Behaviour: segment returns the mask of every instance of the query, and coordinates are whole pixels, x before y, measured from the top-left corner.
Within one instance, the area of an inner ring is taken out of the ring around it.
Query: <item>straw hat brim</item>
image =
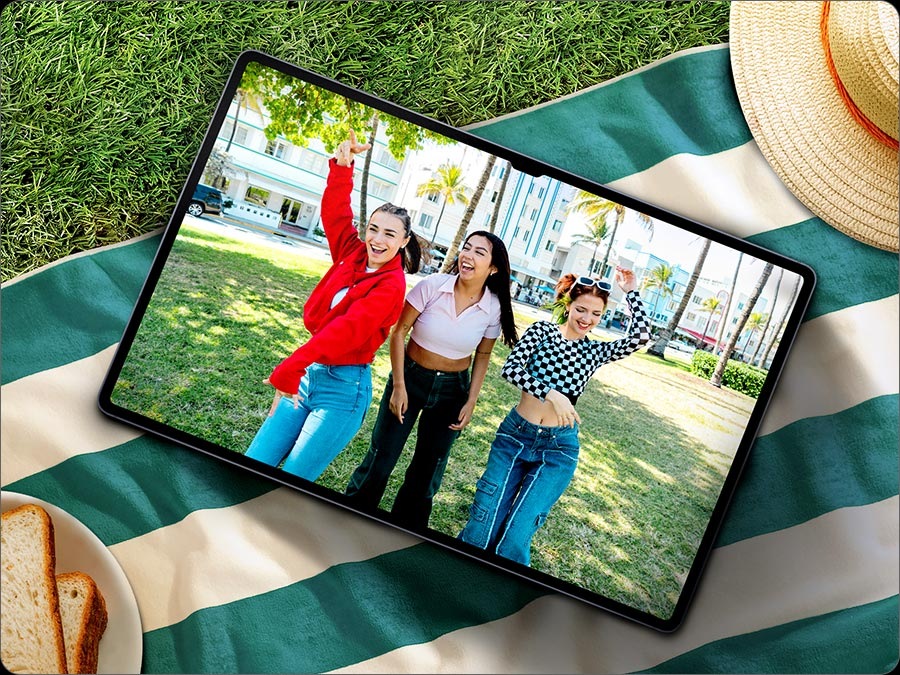
[[[753,136],[766,160],[794,195],[826,223],[860,241],[886,250],[897,251],[900,226],[900,171],[897,152],[878,141],[852,118],[834,83],[825,59],[820,33],[821,2],[787,2],[780,0],[771,2],[733,1],[730,16],[730,47],[732,68],[739,101]]]

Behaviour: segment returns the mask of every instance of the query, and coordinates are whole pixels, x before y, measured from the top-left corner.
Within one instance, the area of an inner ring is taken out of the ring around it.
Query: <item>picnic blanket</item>
[[[144,672],[767,672],[888,672],[898,660],[898,257],[853,241],[812,216],[782,185],[762,159],[741,114],[732,84],[727,45],[684,51],[592,89],[472,127],[474,133],[808,263],[818,273],[818,287],[686,620],[675,634],[661,634],[449,553],[437,547],[106,419],[97,410],[95,397],[159,242],[159,233],[65,259],[5,284],[2,291],[2,487],[57,504],[93,529],[121,564],[137,596],[144,634]]]

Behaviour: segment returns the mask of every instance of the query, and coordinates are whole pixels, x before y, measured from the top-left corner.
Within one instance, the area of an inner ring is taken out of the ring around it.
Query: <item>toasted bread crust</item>
[[[37,572],[39,577],[38,583],[46,597],[49,605],[47,609],[50,633],[49,638],[50,659],[53,663],[36,664],[34,672],[52,672],[66,674],[67,670],[63,632],[59,611],[58,594],[55,575],[56,558],[55,551],[55,535],[52,520],[47,512],[41,507],[35,504],[25,504],[2,514],[2,524],[4,528],[13,527],[21,520],[26,521],[30,518],[37,518],[41,537],[42,568]],[[12,651],[16,645],[9,645],[7,640],[3,640],[3,661],[10,669],[23,668],[28,669],[32,667],[24,664],[7,663],[7,658],[14,659]],[[9,559],[9,551],[3,554],[3,574],[15,567],[15,561]],[[3,585],[4,594],[16,591],[16,583],[12,581]],[[15,588],[6,588],[11,584]]]
[[[80,615],[80,624],[73,627],[71,638],[75,641],[70,646],[69,673],[97,673],[100,640],[107,626],[108,618],[105,600],[93,579],[80,571],[57,575],[57,582],[60,592],[61,602],[65,602],[64,594],[74,590],[81,594],[84,607]]]

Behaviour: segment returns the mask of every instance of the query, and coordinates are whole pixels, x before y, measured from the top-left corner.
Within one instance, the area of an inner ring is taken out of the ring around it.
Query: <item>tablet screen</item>
[[[101,394],[101,408],[120,419],[417,534],[501,568],[657,628],[671,629],[680,622],[812,291],[812,271],[794,261],[681,218],[265,55],[247,52],[234,69]]]

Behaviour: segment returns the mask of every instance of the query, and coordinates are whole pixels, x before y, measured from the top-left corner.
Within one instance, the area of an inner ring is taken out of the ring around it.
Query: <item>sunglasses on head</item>
[[[611,283],[609,282],[585,276],[579,276],[576,282],[580,285],[587,286],[595,286],[599,289],[605,291],[611,291],[612,287]]]

